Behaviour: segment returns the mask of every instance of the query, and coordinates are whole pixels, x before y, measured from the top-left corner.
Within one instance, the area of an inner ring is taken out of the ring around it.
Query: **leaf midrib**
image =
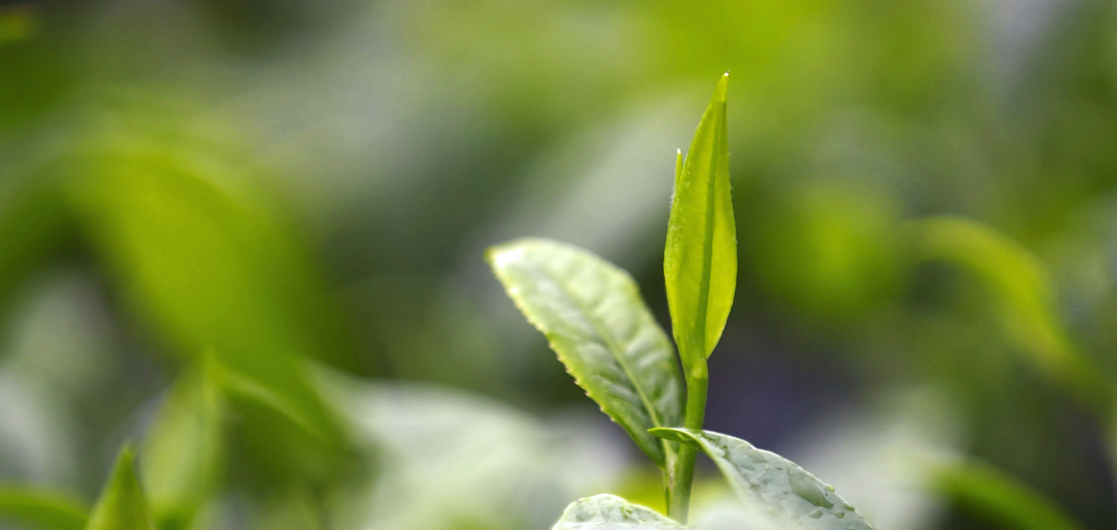
[[[707,180],[707,201],[705,214],[705,233],[707,241],[703,249],[703,264],[695,320],[701,327],[697,339],[696,346],[699,354],[703,358],[707,358],[706,342],[709,325],[706,321],[708,312],[708,307],[714,242],[715,218],[714,212],[717,177],[716,173],[719,160],[722,129],[719,123],[714,123],[714,129],[713,148],[709,166],[711,175]]]

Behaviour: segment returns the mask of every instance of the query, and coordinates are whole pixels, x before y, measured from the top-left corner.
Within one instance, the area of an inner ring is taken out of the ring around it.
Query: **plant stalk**
[[[690,445],[678,444],[678,457],[673,466],[669,466],[667,486],[667,499],[668,515],[681,524],[686,525],[689,512],[689,506],[697,453],[697,449]],[[687,373],[687,395],[684,427],[693,430],[703,430],[708,388],[708,370],[703,358],[701,365]]]

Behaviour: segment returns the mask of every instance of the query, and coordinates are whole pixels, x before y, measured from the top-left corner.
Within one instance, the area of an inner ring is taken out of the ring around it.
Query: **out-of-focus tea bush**
[[[543,529],[572,499],[606,489],[653,504],[657,480],[560,371],[544,342],[523,324],[479,259],[485,246],[524,234],[555,237],[599,251],[634,273],[660,322],[668,322],[660,264],[675,148],[687,145],[711,77],[731,68],[730,146],[740,263],[736,306],[714,363],[707,425],[785,452],[836,485],[881,529],[983,528],[1014,524],[995,503],[1001,474],[1047,496],[1086,528],[1112,528],[1117,431],[1112,410],[1117,343],[1117,5],[1100,0],[631,2],[541,1],[98,1],[2,2],[0,17],[0,528],[47,506],[71,525],[91,506],[121,444],[131,439],[159,529],[202,528]],[[718,486],[700,474],[695,511],[718,518]],[[980,468],[948,468],[972,458]]]

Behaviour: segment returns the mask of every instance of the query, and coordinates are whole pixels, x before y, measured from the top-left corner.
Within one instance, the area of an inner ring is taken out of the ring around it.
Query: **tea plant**
[[[680,372],[671,343],[645,305],[632,278],[624,271],[585,250],[543,239],[519,239],[489,249],[487,260],[515,303],[531,323],[543,333],[576,382],[661,470],[669,518],[609,494],[578,500],[567,509],[553,529],[601,528],[620,529],[678,529],[687,524],[696,455],[700,450],[714,461],[747,509],[769,520],[764,526],[794,526],[817,529],[872,529],[871,525],[827,485],[792,462],[731,436],[703,430],[709,373],[707,360],[721,337],[733,301],[737,269],[736,236],[729,181],[726,104],[728,72],[721,79],[699,125],[684,162],[681,150],[676,159],[675,185],[664,257],[664,273],[674,338],[682,368]]]
[[[307,361],[303,354],[338,346],[336,327],[305,329],[290,325],[317,308],[323,295],[312,278],[297,275],[283,304],[268,296],[229,297],[231,285],[266,294],[269,279],[303,269],[299,255],[249,209],[190,173],[158,165],[151,153],[135,157],[112,151],[87,160],[96,171],[78,181],[36,181],[21,206],[0,216],[0,235],[59,229],[48,223],[32,223],[28,212],[73,210],[72,215],[89,219],[96,245],[166,333],[179,337],[184,350],[213,344],[188,358],[138,441],[139,465],[127,443],[93,507],[69,493],[42,490],[34,485],[0,485],[0,519],[39,528],[69,530],[181,530],[216,527],[213,507],[232,488],[237,463],[257,472],[238,479],[252,487],[279,482],[250,528],[367,528],[368,521],[395,530],[442,528],[537,528],[540,521],[500,508],[518,503],[513,488],[568,497],[548,481],[531,482],[532,478],[583,473],[563,457],[543,464],[530,444],[539,442],[543,428],[482,400],[410,386],[349,381]],[[701,530],[761,530],[791,526],[819,530],[873,528],[827,485],[795,464],[731,436],[703,430],[710,357],[724,329],[736,287],[736,236],[729,181],[726,109],[727,78],[723,77],[700,123],[685,160],[679,152],[663,268],[675,345],[647,309],[631,276],[597,256],[562,243],[538,239],[517,240],[490,249],[487,260],[527,319],[543,332],[575,380],[661,470],[668,517],[608,494],[571,503],[554,530],[686,529],[697,452],[709,455],[737,495],[742,510],[711,526],[706,519],[690,527]],[[1117,455],[1114,383],[1059,320],[1054,287],[1035,258],[1009,239],[977,223],[954,217],[905,222],[901,231],[914,262],[937,261],[962,265],[986,282],[1016,349],[1037,371],[1061,387],[1110,432],[1110,449]],[[1008,527],[1026,530],[1081,530],[1082,526],[1038,491],[985,463],[961,460],[928,463],[931,490]],[[369,483],[345,492],[342,515],[356,514],[353,520],[328,511],[328,499],[312,499],[314,485],[342,492],[340,469],[351,469]],[[1,262],[0,295],[12,284],[10,273],[21,268],[20,238],[12,236]],[[409,496],[373,505],[364,494],[399,487],[392,474],[417,476]],[[453,473],[454,466],[492,458],[502,463],[475,473]],[[152,223],[150,194],[182,207],[159,212],[159,223]],[[195,281],[191,258],[205,254],[207,281]],[[363,463],[404,461],[390,473],[372,473]],[[516,476],[497,487],[497,477],[515,474],[517,468],[533,467],[531,478]],[[486,434],[454,446],[467,429]],[[234,326],[221,317],[234,313],[248,319]],[[135,197],[113,193],[117,189],[144,190]],[[458,497],[463,490],[485,492],[468,500]],[[191,234],[166,245],[167,234]],[[511,457],[508,446],[527,449]]]

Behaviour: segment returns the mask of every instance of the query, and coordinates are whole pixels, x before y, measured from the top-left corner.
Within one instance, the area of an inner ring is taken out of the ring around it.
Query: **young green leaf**
[[[619,497],[603,494],[578,500],[568,507],[558,522],[552,528],[552,530],[683,530],[685,528],[672,520],[648,508],[630,503]]]
[[[1012,477],[988,465],[975,463],[960,463],[962,464],[945,465],[932,468],[931,486],[940,493],[952,499],[968,510],[984,515],[989,520],[998,522],[1004,529],[1025,530],[1082,530],[1082,527],[1050,500]]]
[[[221,420],[223,405],[215,377],[207,367],[211,354],[206,354],[203,360],[189,367],[177,379],[165,396],[143,445],[143,475],[154,519],[161,530],[178,530],[190,527],[196,513],[214,492],[221,466],[222,452]]]
[[[529,321],[542,332],[576,381],[607,415],[626,430],[643,452],[663,469],[670,449],[667,444],[648,433],[649,428],[679,425],[682,420],[681,378],[669,340],[642,301],[635,283],[627,273],[591,253],[560,243],[538,239],[523,239],[493,247],[487,253],[488,261],[510,296]]]
[[[651,430],[654,435],[696,447],[714,461],[743,502],[750,507],[759,507],[769,510],[773,516],[797,527],[815,530],[873,530],[871,525],[827,485],[796,464],[774,453],[757,449],[746,441],[718,433],[685,429],[664,428]]]
[[[0,486],[0,522],[14,522],[46,530],[82,530],[86,526],[88,509],[83,503],[68,496],[52,493],[33,490],[15,486]]]
[[[721,336],[733,301],[736,283],[737,263],[736,230],[731,200],[728,158],[726,99],[728,76],[727,72],[718,84],[713,97],[701,120],[681,170],[677,172],[664,257],[664,273],[674,335],[685,367],[689,370],[705,363]]]
[[[131,448],[126,446],[120,452],[110,478],[102,490],[101,495],[89,519],[86,530],[150,530],[154,528],[151,521],[144,495],[137,479],[134,467],[135,455]]]

